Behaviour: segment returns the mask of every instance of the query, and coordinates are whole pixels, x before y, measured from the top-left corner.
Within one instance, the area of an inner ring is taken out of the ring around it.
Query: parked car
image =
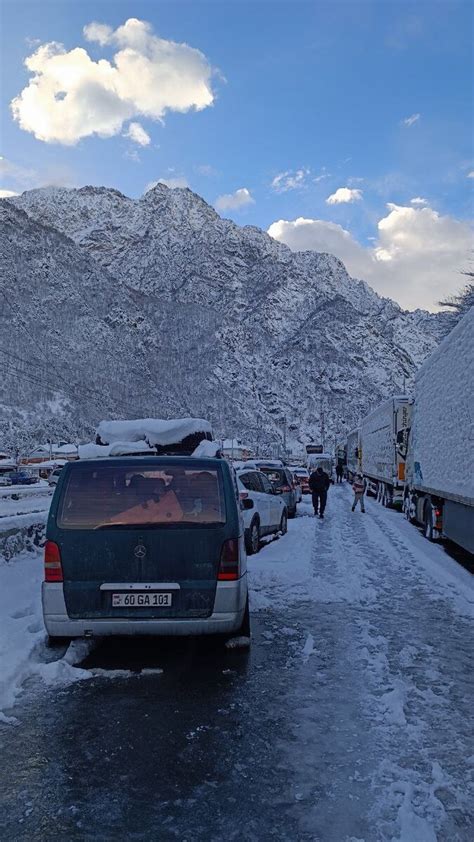
[[[25,471],[19,470],[10,473],[9,475],[12,485],[28,485],[37,483],[40,479],[38,477]]]
[[[297,509],[297,496],[292,475],[289,469],[285,467],[266,467],[262,465],[260,469],[268,478],[279,495],[281,494],[286,506],[289,518],[295,517]]]
[[[62,470],[53,497],[46,530],[45,577],[42,587],[43,617],[50,639],[61,638],[146,634],[171,636],[221,634],[250,636],[244,531],[235,475],[225,459],[176,456],[146,456],[86,460],[68,463]]]
[[[302,494],[310,494],[309,481],[309,473],[306,468],[302,467],[295,466],[290,468],[294,478],[295,483],[299,485],[301,489]]]
[[[270,481],[263,472],[245,469],[241,469],[237,473],[241,501],[251,501],[252,506],[245,505],[243,514],[244,520],[246,549],[248,554],[253,554],[258,551],[262,537],[280,532],[285,535],[287,528],[287,520],[288,516],[285,502],[281,495],[277,494]]]
[[[0,474],[0,487],[5,487],[10,486],[12,483],[10,476],[12,475],[4,473],[6,474]]]
[[[48,483],[51,487],[52,486],[56,485],[63,469],[63,465],[53,470],[50,474],[48,478]]]

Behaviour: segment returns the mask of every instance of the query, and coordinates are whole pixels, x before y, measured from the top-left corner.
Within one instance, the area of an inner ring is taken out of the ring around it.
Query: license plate
[[[136,592],[132,593],[112,593],[112,607],[125,607],[130,608],[153,607],[170,607],[172,603],[172,594],[163,592],[157,593]]]

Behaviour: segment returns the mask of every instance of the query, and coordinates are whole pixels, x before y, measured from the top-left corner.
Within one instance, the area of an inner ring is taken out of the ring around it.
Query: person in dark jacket
[[[336,479],[337,483],[342,483],[344,469],[342,463],[338,462],[336,466]]]
[[[323,518],[327,500],[327,494],[330,484],[329,477],[320,466],[310,475],[309,482],[309,486],[312,493],[312,499],[315,517],[319,513],[319,517]]]

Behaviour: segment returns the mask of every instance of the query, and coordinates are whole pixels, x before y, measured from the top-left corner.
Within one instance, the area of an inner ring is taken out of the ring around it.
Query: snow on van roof
[[[146,419],[102,421],[97,428],[97,436],[104,445],[123,442],[145,442],[152,446],[164,446],[181,442],[189,436],[199,433],[212,433],[210,422],[203,419],[187,418],[165,420],[149,418]]]
[[[79,446],[79,459],[91,459],[143,454],[145,455],[149,454],[154,455],[156,451],[143,440],[138,442],[134,441],[127,442],[123,441],[105,445],[100,445],[93,443],[89,443]]]
[[[220,455],[221,451],[220,443],[216,441],[202,440],[196,448],[191,455],[196,458],[211,457],[216,457]]]

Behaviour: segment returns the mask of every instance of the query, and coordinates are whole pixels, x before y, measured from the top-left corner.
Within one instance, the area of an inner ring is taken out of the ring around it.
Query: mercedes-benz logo
[[[134,553],[135,557],[139,559],[141,559],[145,557],[147,553],[146,547],[142,544],[138,544],[135,548]]]

